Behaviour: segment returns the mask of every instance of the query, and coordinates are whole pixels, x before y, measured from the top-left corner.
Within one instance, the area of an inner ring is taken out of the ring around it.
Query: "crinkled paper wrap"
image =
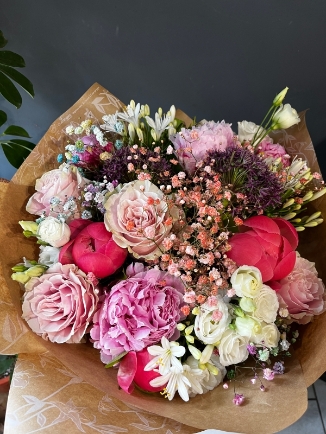
[[[148,430],[156,434],[188,434],[211,428],[222,430],[252,434],[274,433],[295,422],[307,409],[307,387],[324,372],[326,365],[326,315],[322,315],[304,329],[302,341],[295,356],[288,360],[286,375],[279,376],[267,385],[267,391],[262,393],[247,380],[243,384],[238,383],[237,392],[246,395],[245,405],[239,407],[232,404],[233,388],[226,390],[220,387],[204,395],[199,395],[185,403],[177,396],[171,403],[159,395],[146,394],[136,390],[131,396],[118,389],[115,369],[105,369],[100,361],[99,352],[87,344],[54,344],[43,340],[34,334],[21,319],[21,293],[19,285],[10,279],[11,269],[24,256],[31,259],[38,257],[38,247],[30,240],[23,237],[18,221],[32,219],[25,209],[26,201],[34,191],[35,180],[45,172],[57,167],[56,157],[66,144],[64,128],[72,122],[79,122],[88,117],[99,119],[105,114],[114,113],[122,107],[121,102],[98,84],[94,84],[77,103],[52,124],[48,131],[8,185],[1,183],[1,217],[0,237],[1,243],[0,257],[2,272],[0,269],[1,300],[0,321],[0,352],[4,354],[20,354],[9,397],[5,434],[25,434],[38,432],[63,433],[140,433]],[[284,144],[289,152],[305,156],[314,170],[319,169],[312,144],[303,119],[299,126],[280,133],[277,139]],[[322,277],[326,254],[324,246],[326,224],[299,234],[302,239],[299,249],[302,255],[315,262]],[[319,201],[318,207],[326,214],[326,201]],[[179,116],[187,117],[179,111]]]

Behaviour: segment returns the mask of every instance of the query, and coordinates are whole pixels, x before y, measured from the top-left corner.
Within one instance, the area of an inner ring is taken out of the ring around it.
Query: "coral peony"
[[[216,123],[213,121],[209,121],[193,127],[189,129],[182,128],[180,133],[178,133],[170,137],[176,151],[179,160],[189,174],[193,174],[195,171],[197,162],[206,158],[208,151],[224,151],[229,146],[233,144],[234,133],[231,128],[231,125],[224,122],[224,121]]]
[[[74,238],[61,249],[59,257],[59,261],[63,264],[74,263],[82,270],[87,273],[92,272],[98,278],[103,278],[111,275],[119,268],[123,265],[127,256],[127,249],[122,248],[117,245],[112,238],[112,234],[106,230],[104,223],[90,223],[80,231],[78,230],[84,225],[79,220],[72,223]]]
[[[26,209],[28,213],[39,215],[45,214],[56,217],[62,212],[62,205],[66,202],[67,198],[73,197],[77,198],[80,195],[79,190],[86,184],[86,179],[82,178],[78,171],[71,168],[66,168],[64,169],[57,169],[44,173],[41,178],[37,180],[35,185],[36,193],[33,194],[26,205]],[[51,201],[53,198],[60,202],[55,206]],[[77,211],[75,216],[78,216]]]
[[[280,301],[285,303],[292,319],[301,324],[305,324],[311,321],[314,315],[318,315],[324,312],[326,308],[325,302],[326,300],[325,291],[325,287],[322,281],[318,276],[317,271],[313,263],[299,256],[298,253],[296,260],[295,266],[292,272],[286,277],[279,282],[280,286],[277,292],[281,299]]]
[[[116,284],[106,296],[101,307],[94,318],[94,325],[91,331],[91,336],[94,341],[94,347],[101,350],[101,358],[103,362],[107,363],[124,351],[138,351],[161,340],[162,336],[169,338],[175,338],[179,336],[176,326],[181,318],[180,308],[183,303],[184,286],[181,280],[165,272],[154,269],[147,270],[142,264],[136,263],[127,268],[127,279]]]
[[[39,277],[34,277],[26,284],[22,308],[23,312],[23,317],[34,332],[44,338],[57,343],[78,343],[85,334],[97,307],[98,301],[98,291],[88,279],[86,275],[73,264],[65,265],[57,263],[48,269],[46,273]]]
[[[228,257],[236,262],[238,266],[245,265],[257,267],[261,272],[263,282],[282,279],[286,277],[293,269],[296,261],[296,255],[295,250],[298,244],[298,236],[294,227],[287,221],[281,218],[271,218],[264,216],[256,216],[245,220],[241,230],[246,232],[236,234],[230,238],[229,243],[232,248],[227,254]]]

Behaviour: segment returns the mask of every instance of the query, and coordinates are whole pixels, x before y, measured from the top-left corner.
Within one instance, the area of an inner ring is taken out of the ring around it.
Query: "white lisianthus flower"
[[[252,140],[257,131],[259,127],[259,126],[252,122],[244,121],[240,122],[238,122],[238,137],[240,142]],[[259,129],[259,134],[266,133],[266,131],[262,128]]]
[[[40,253],[38,261],[39,263],[50,267],[52,265],[58,262],[59,262],[59,257],[60,249],[55,247],[49,246],[40,246]]]
[[[242,297],[240,300],[239,305],[243,311],[251,313],[252,312],[255,310],[256,306],[253,299],[252,298]]]
[[[228,306],[220,295],[216,295],[216,304],[210,303],[207,301],[201,305],[200,312],[196,317],[195,322],[195,326],[194,330],[196,335],[200,341],[207,345],[216,343],[220,340],[222,335],[228,326],[231,320],[228,310]]]
[[[256,344],[262,344],[262,342],[264,346],[268,348],[273,348],[278,346],[278,343],[280,339],[280,333],[278,329],[275,324],[270,324],[262,323],[261,326],[262,324],[261,334],[257,336],[253,336],[252,341]]]
[[[61,247],[67,243],[70,239],[71,232],[69,227],[66,223],[61,221],[55,217],[51,216],[48,216],[39,224],[38,229],[37,236],[43,241],[49,244],[54,247]]]
[[[246,317],[237,317],[235,321],[236,329],[236,330],[241,336],[245,336],[249,338],[256,335],[260,335],[262,330],[260,322],[248,316],[244,316]]]
[[[170,342],[167,338],[163,336],[161,340],[161,346],[156,345],[150,346],[147,349],[148,353],[155,357],[144,367],[144,371],[150,371],[158,367],[158,370],[161,375],[167,375],[170,371],[171,367],[175,367],[182,370],[182,365],[178,357],[182,357],[185,353],[185,347],[181,346],[176,342],[172,341]]]
[[[242,297],[254,298],[258,294],[260,289],[262,285],[262,278],[260,270],[257,267],[244,265],[240,267],[232,274],[231,279],[232,288],[234,289],[237,296]]]
[[[223,366],[227,366],[240,363],[247,359],[249,354],[247,347],[249,343],[249,338],[242,336],[236,332],[228,328],[223,335],[218,348],[220,356],[220,361]]]
[[[281,129],[286,129],[300,122],[300,118],[297,112],[294,108],[292,108],[290,104],[284,104],[286,105],[281,105],[280,107],[275,113],[272,119],[272,123],[273,127],[274,130]]]
[[[277,295],[275,291],[266,285],[262,285],[260,289],[258,294],[255,296],[253,300],[256,306],[256,307],[252,315],[255,318],[260,321],[263,321],[267,323],[274,323],[276,319],[278,308],[279,310],[279,303]]]
[[[182,399],[185,401],[189,400],[188,388],[192,386],[189,380],[184,374],[184,370],[182,366],[181,367],[171,366],[169,372],[162,376],[154,378],[156,379],[151,380],[149,384],[153,387],[160,387],[166,384],[165,389],[165,393],[168,399],[172,400],[177,390]]]

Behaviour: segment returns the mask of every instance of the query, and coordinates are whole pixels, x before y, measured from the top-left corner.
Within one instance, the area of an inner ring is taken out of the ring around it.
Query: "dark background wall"
[[[153,110],[160,106],[167,110],[172,103],[198,119],[204,118],[232,122],[236,131],[236,122],[245,119],[259,123],[275,94],[286,86],[290,88],[287,101],[299,111],[308,108],[308,125],[323,170],[326,175],[326,2],[322,0],[307,1],[301,0],[112,0],[0,0],[0,28],[9,41],[7,48],[20,54],[25,58],[27,67],[23,71],[34,84],[36,96],[34,100],[25,95],[21,109],[17,110],[0,99],[0,108],[8,112],[10,122],[26,127],[36,143],[54,120],[69,107],[96,81],[127,103],[132,98],[142,103],[148,103]],[[15,172],[0,154],[0,177],[9,177]]]

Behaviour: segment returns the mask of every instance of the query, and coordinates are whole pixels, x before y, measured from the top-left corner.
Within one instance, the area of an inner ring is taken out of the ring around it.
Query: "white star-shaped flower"
[[[158,367],[158,372],[162,375],[167,375],[170,371],[171,367],[175,367],[182,370],[182,365],[178,357],[182,357],[185,353],[185,348],[174,341],[170,342],[166,337],[162,337],[161,342],[161,346],[155,345],[147,348],[148,352],[153,356],[155,356],[144,368],[145,371],[149,371],[154,369]]]

